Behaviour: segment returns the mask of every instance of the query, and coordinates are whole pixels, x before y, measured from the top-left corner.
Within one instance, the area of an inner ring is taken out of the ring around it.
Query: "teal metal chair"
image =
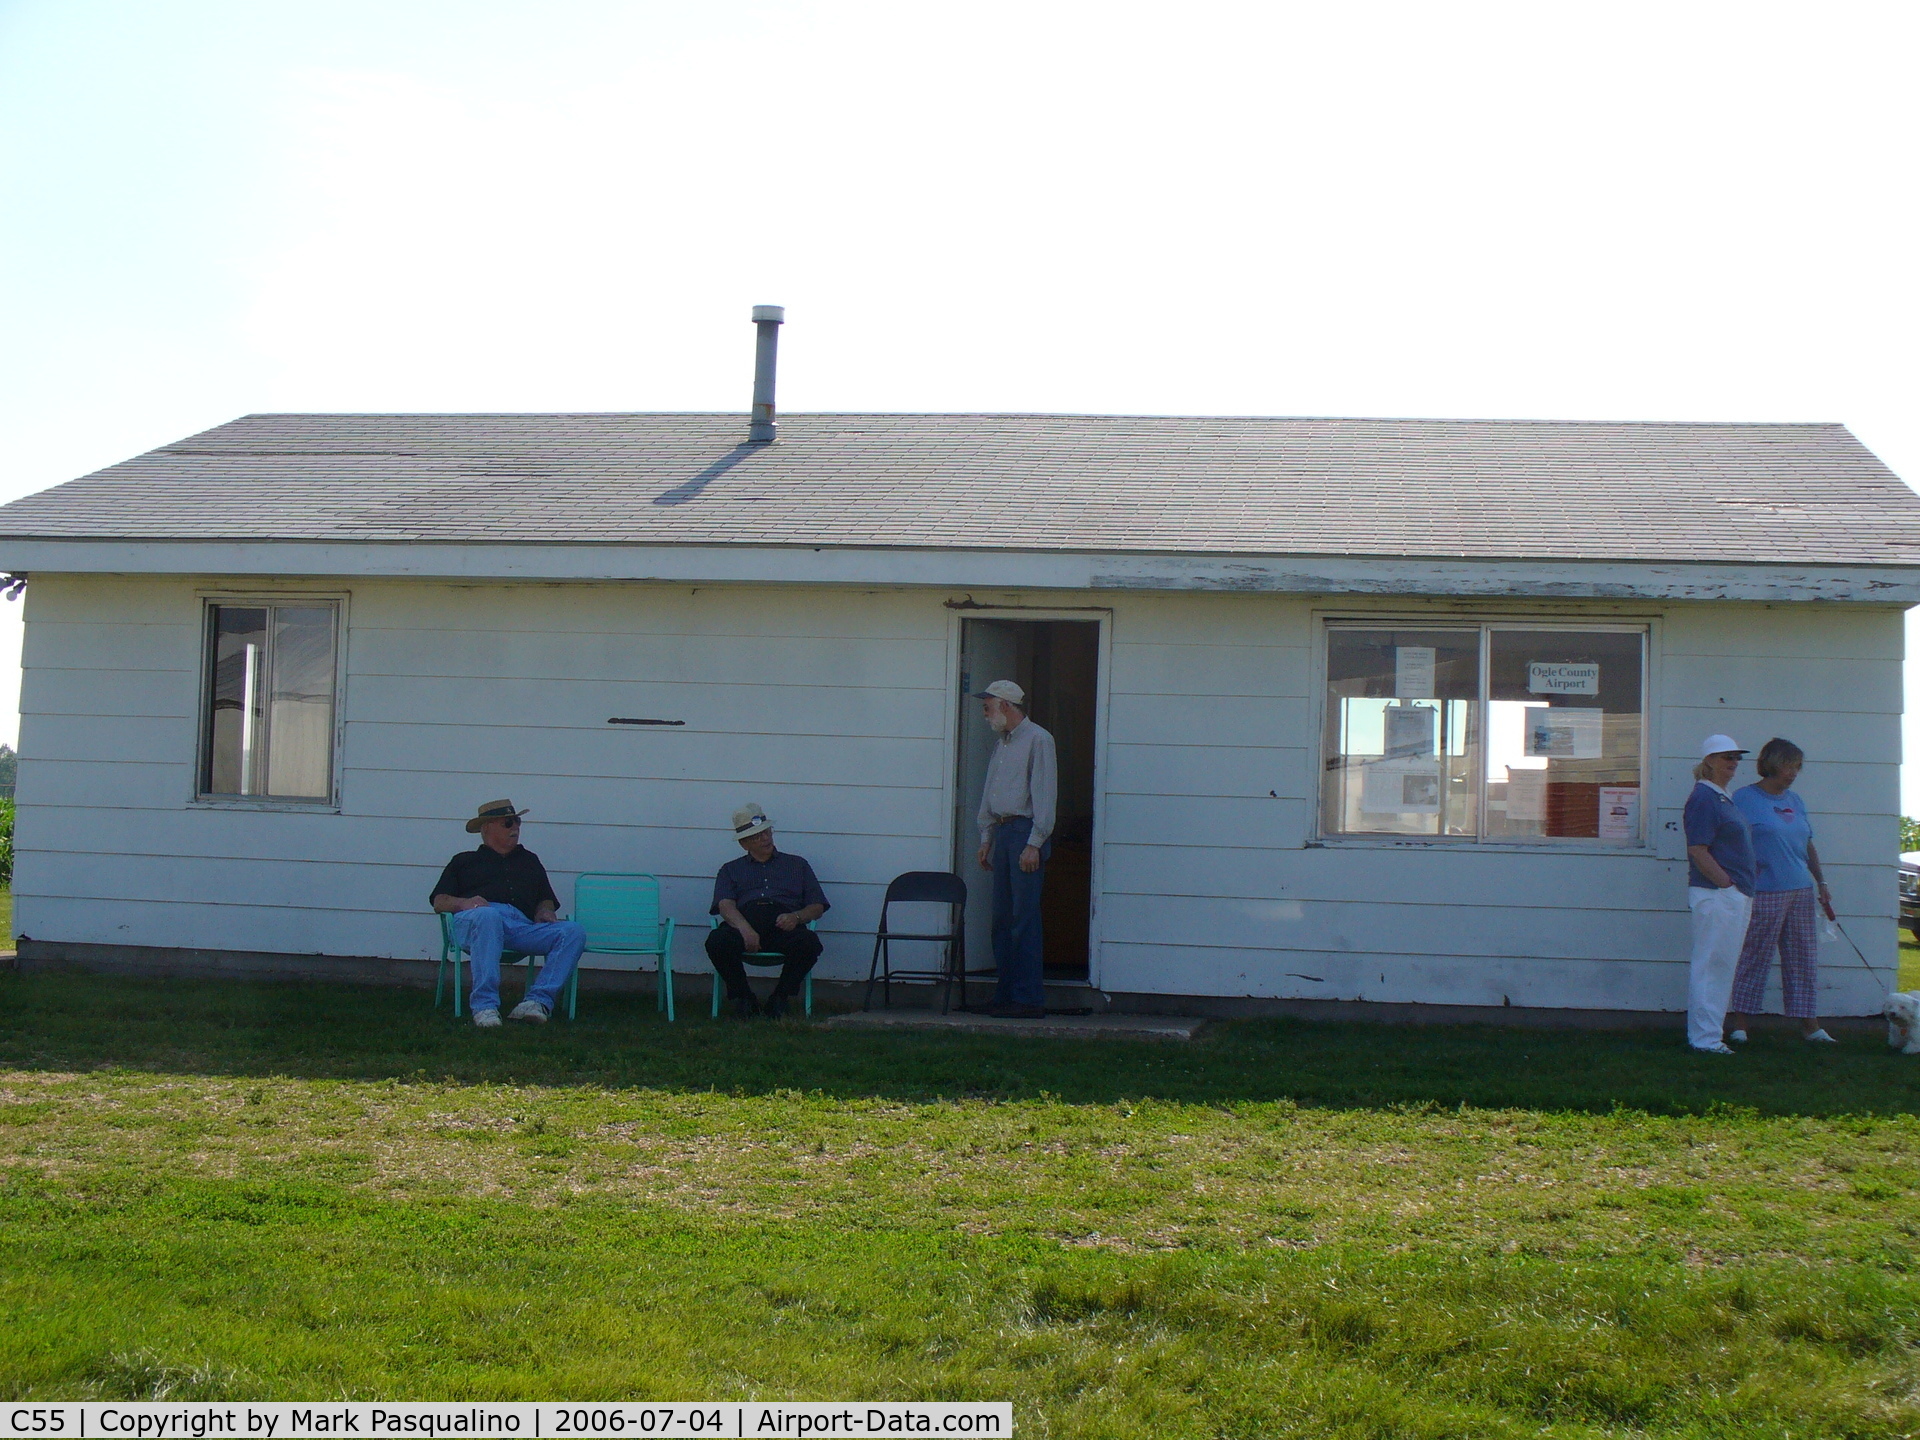
[[[652,874],[596,872],[578,875],[574,888],[574,919],[587,930],[586,953],[657,958],[656,1007],[665,1011],[669,1023],[675,1019],[674,975],[672,949],[675,921],[661,914],[660,881]]]
[[[761,966],[783,966],[786,958],[777,952],[760,951],[744,954],[742,958],[745,964]],[[803,1009],[806,1016],[811,1017],[813,1010],[813,976],[811,968],[803,980]],[[723,986],[716,971],[713,979],[711,1016],[717,1018],[720,1014]],[[723,921],[717,914],[710,917],[710,929],[717,929]],[[816,922],[808,921],[806,928],[816,930]]]
[[[441,912],[437,914],[440,922],[442,948],[436,978],[434,1009],[438,1008],[449,963],[452,968],[452,1006],[454,1018],[461,1018],[467,989],[462,981],[461,968],[466,957],[454,934],[451,914]],[[503,973],[507,966],[524,961],[528,963],[528,975],[530,984],[537,962],[544,958],[503,948],[501,963]],[[579,971],[577,965],[564,988],[567,1018],[572,1021],[576,1015]]]

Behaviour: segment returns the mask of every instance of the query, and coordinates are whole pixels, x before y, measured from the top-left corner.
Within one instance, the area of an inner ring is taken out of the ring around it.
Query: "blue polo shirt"
[[[1704,845],[1742,894],[1752,896],[1755,884],[1755,859],[1749,825],[1745,815],[1728,794],[1706,781],[1699,781],[1687,800],[1683,814],[1687,846]],[[1689,887],[1711,889],[1721,888],[1705,876],[1689,856]]]
[[[1803,802],[1792,788],[1778,795],[1770,795],[1756,782],[1734,793],[1734,802],[1749,822],[1756,865],[1756,890],[1776,893],[1809,888],[1815,884],[1806,856],[1814,834]]]
[[[777,851],[763,864],[744,854],[722,866],[718,873],[710,913],[719,914],[719,901],[727,899],[742,907],[757,902],[770,902],[777,905],[786,913],[814,904],[821,905],[823,912],[830,906],[810,865],[803,857]]]

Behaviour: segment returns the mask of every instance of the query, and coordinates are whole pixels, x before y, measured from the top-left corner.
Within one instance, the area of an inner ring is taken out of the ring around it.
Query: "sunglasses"
[[[486,817],[496,823],[501,824],[509,828],[518,828],[521,824],[521,817]]]

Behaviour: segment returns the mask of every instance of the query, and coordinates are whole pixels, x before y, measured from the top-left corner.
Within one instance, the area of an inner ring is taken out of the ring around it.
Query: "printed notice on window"
[[[1438,712],[1434,706],[1398,704],[1384,708],[1383,715],[1384,754],[1389,759],[1431,756],[1435,753]]]
[[[1600,786],[1599,791],[1599,839],[1615,841],[1631,841],[1640,838],[1640,789],[1636,786],[1628,787]]]
[[[1546,795],[1547,771],[1543,769],[1516,769],[1509,770],[1505,796],[1508,821],[1528,823],[1544,823],[1546,816]]]
[[[1528,690],[1536,694],[1598,695],[1599,691],[1599,664],[1595,662],[1579,663],[1531,662],[1528,667]]]
[[[1525,755],[1531,758],[1566,759],[1599,759],[1603,752],[1603,709],[1529,706],[1525,710]]]
[[[1436,672],[1436,647],[1423,647],[1400,646],[1395,648],[1395,697],[1403,699],[1429,699],[1435,696]]]
[[[1361,806],[1363,813],[1436,815],[1440,812],[1441,774],[1438,766],[1388,762],[1369,765],[1364,772]]]

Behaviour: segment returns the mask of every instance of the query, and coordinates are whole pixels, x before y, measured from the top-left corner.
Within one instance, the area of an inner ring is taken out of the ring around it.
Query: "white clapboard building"
[[[183,973],[219,970],[417,979],[438,942],[427,891],[479,801],[510,796],[563,894],[582,870],[656,873],[681,924],[678,968],[699,977],[711,874],[735,853],[729,813],[759,801],[830,892],[823,979],[864,977],[881,892],[897,872],[972,868],[974,806],[988,735],[966,693],[1003,676],[1026,685],[1062,756],[1061,818],[1047,895],[1049,977],[1098,1007],[1317,1010],[1326,1003],[1653,1012],[1684,1009],[1688,937],[1681,810],[1703,735],[1794,739],[1810,756],[1802,783],[1845,925],[1878,973],[1827,947],[1823,1012],[1877,1010],[1894,966],[1903,609],[1920,600],[1920,500],[1841,426],[996,415],[791,415],[767,444],[729,414],[252,415],[0,509],[0,567],[27,578],[15,918],[22,961]],[[976,884],[971,942],[984,964],[984,885]]]

